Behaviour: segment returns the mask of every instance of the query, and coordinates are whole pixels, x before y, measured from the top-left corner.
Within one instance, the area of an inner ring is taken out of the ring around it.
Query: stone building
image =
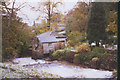
[[[48,32],[45,32],[34,37],[33,41],[32,50],[32,54],[33,56],[31,57],[38,59],[36,58],[40,58],[45,54],[49,54],[55,51],[56,50],[63,48],[66,46],[66,39],[67,39],[65,35],[59,34],[57,33],[59,32],[50,31],[46,31]]]

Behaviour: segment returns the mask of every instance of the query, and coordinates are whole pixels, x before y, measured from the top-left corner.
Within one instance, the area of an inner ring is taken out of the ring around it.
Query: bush
[[[81,63],[88,61],[92,59],[92,56],[89,54],[80,54],[77,56],[76,57],[80,62]]]
[[[71,62],[73,62],[74,56],[75,54],[76,53],[70,50],[66,50],[66,54],[65,55],[64,60]]]
[[[52,59],[54,59],[63,58],[65,55],[65,51],[63,50],[58,50],[52,53]]]
[[[26,50],[26,48],[28,48],[30,46],[31,42],[32,41],[30,41],[33,36],[33,33],[31,33],[29,26],[25,23],[22,22],[22,19],[15,15],[13,15],[13,18],[12,23],[8,29],[9,17],[5,16],[2,21],[3,21],[2,24],[3,22],[2,27],[2,60],[4,61],[8,59],[10,59],[23,55],[22,52]],[[29,53],[24,53],[27,54]]]
[[[117,54],[117,50],[112,50],[106,49],[106,53],[113,54]]]
[[[90,49],[88,45],[81,45],[76,48],[79,53],[85,53],[89,51],[90,51]]]
[[[105,53],[105,49],[101,47],[95,47],[93,50],[93,52],[100,53]]]
[[[97,53],[90,51],[84,54],[78,54],[74,55],[74,61],[73,62],[78,64],[78,60],[80,64],[81,63],[84,63],[88,61],[89,61],[93,60],[91,59],[95,57],[101,58],[100,59],[105,57],[106,55],[105,54]],[[76,61],[77,61],[77,62],[76,63]]]
[[[84,54],[75,54],[74,56],[73,63],[78,64],[87,65],[85,66],[92,67],[100,69],[105,69],[110,70],[117,69],[117,54],[104,54],[96,52],[90,51]],[[97,58],[100,60],[93,62],[95,61],[91,61],[96,58]]]
[[[72,51],[67,49],[63,49],[65,50],[59,50],[55,51],[52,55],[52,59],[56,59],[65,60],[71,62],[73,61],[74,56],[75,52]]]
[[[80,54],[75,54],[74,56],[73,63],[78,64],[80,63],[80,61],[78,57]]]
[[[112,73],[113,77],[113,78],[117,78],[117,71],[115,71]]]

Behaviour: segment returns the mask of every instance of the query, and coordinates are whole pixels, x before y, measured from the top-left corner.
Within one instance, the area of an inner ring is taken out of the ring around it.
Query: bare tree
[[[57,7],[58,4],[62,4],[63,3],[59,1],[57,2],[53,2],[50,0],[48,0],[44,2],[40,2],[39,5],[38,9],[35,10],[37,11],[41,11],[39,12],[45,13],[43,14],[47,16],[43,17],[47,20],[47,27],[50,27],[51,30],[51,19],[52,15],[56,12],[58,12]],[[33,7],[32,7],[33,9],[35,8]],[[40,16],[39,15],[39,17],[40,17]]]
[[[26,3],[25,2],[20,5],[16,8],[15,6],[16,0],[12,1],[14,2],[3,2],[2,4],[2,8],[7,11],[8,16],[7,14],[8,18],[9,16],[8,28],[11,26],[12,20],[14,13],[15,12],[19,11],[24,7],[26,6],[22,6]],[[11,8],[7,6],[11,5],[9,4],[12,4],[12,7]]]

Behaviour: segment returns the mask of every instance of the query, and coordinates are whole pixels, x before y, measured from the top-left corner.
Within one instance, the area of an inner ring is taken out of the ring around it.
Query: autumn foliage
[[[85,53],[89,51],[90,51],[90,49],[88,45],[81,45],[76,48],[77,50],[80,54]]]
[[[11,23],[10,27],[8,27],[8,23],[9,19],[7,16],[7,15],[2,18],[3,21],[2,26],[2,58],[3,60],[8,59],[14,58],[15,57],[22,56],[26,54],[29,55],[26,51],[27,51],[27,50],[30,45],[30,41],[32,37],[32,33],[31,35],[29,28],[26,23],[21,22],[21,19],[14,14],[13,17],[12,23]]]

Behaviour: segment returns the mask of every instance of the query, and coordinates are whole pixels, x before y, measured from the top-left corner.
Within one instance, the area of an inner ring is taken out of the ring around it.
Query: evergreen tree
[[[92,42],[95,42],[97,47],[98,46],[99,46],[100,39],[101,40],[104,42],[107,38],[107,36],[105,30],[107,25],[106,14],[104,8],[104,6],[102,2],[93,2],[92,4],[91,2],[91,7],[89,16],[87,26],[87,38],[89,42],[90,45]]]

